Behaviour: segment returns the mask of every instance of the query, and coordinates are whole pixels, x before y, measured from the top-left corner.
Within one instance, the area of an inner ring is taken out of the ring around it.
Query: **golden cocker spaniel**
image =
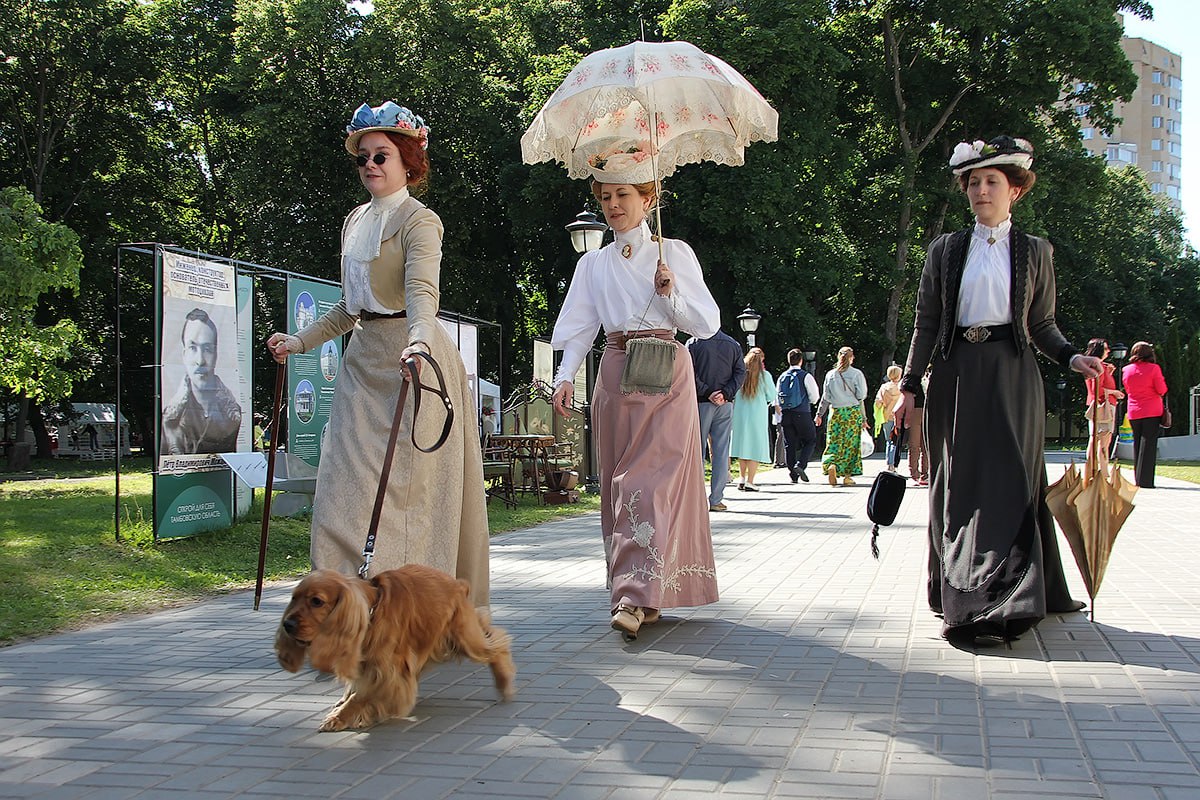
[[[347,686],[344,694],[320,726],[321,732],[363,728],[391,718],[408,716],[416,702],[418,677],[429,662],[461,658],[489,664],[502,699],[508,701],[514,694],[515,667],[511,657],[509,636],[469,603],[469,584],[438,570],[420,565],[410,565],[382,572],[368,581],[327,570],[315,571],[303,579],[294,591],[275,637],[275,649],[281,667],[291,672],[299,671],[307,657],[315,669],[332,673]]]

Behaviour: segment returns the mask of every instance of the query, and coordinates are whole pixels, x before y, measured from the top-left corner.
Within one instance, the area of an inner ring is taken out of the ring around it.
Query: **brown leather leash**
[[[411,440],[414,448],[422,453],[431,453],[441,448],[448,439],[454,418],[453,404],[446,390],[446,384],[441,368],[429,354],[417,351],[403,360],[411,379],[402,381],[387,444],[374,506],[365,544],[362,554],[363,562],[357,571],[360,578],[366,579],[374,553],[377,533],[396,445],[399,435],[403,411],[411,382],[417,388],[414,396]],[[427,391],[438,395],[446,411],[446,418],[441,434],[431,447],[422,447],[416,440],[417,419],[420,413],[422,393]],[[423,384],[420,379],[416,358],[426,361],[432,369],[438,381],[437,389]]]

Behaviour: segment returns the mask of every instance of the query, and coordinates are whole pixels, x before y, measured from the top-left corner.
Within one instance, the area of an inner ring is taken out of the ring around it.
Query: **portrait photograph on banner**
[[[217,454],[235,452],[249,442],[242,429],[250,423],[250,410],[243,407],[239,358],[234,266],[166,251],[163,255],[162,285],[161,372],[161,410],[159,472],[175,473],[225,469],[225,464]]]

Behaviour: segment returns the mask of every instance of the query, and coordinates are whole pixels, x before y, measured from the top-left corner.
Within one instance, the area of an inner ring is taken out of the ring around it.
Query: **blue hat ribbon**
[[[407,108],[387,100],[379,106],[373,108],[364,103],[354,113],[346,130],[347,134],[369,128],[393,128],[418,132],[423,139],[427,138],[429,128],[423,119]]]

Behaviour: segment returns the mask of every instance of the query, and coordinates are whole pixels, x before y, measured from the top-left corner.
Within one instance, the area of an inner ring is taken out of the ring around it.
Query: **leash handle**
[[[410,377],[402,381],[387,443],[371,519],[362,555],[363,561],[358,570],[359,577],[366,579],[373,557],[384,500],[401,425],[404,407],[411,383],[415,387],[411,440],[414,448],[421,452],[431,453],[441,448],[448,439],[454,419],[453,405],[446,391],[444,375],[439,365],[430,355],[418,351],[405,358],[402,362]],[[421,447],[416,440],[416,425],[421,405],[421,395],[425,390],[439,395],[446,410],[446,418],[441,434],[431,447]],[[429,387],[421,383],[417,363],[417,357],[429,363],[438,380],[438,388]]]
[[[414,448],[425,453],[433,453],[444,445],[450,433],[454,418],[454,411],[452,401],[447,392],[444,375],[439,365],[429,354],[417,351],[404,361],[409,370],[416,392],[414,399],[414,421],[411,439]],[[441,401],[447,414],[441,434],[432,446],[426,448],[419,445],[416,439],[416,418],[420,411],[422,392],[430,392],[436,394]],[[437,388],[422,383],[414,362],[413,357],[418,357],[427,362],[433,370],[438,382]]]

